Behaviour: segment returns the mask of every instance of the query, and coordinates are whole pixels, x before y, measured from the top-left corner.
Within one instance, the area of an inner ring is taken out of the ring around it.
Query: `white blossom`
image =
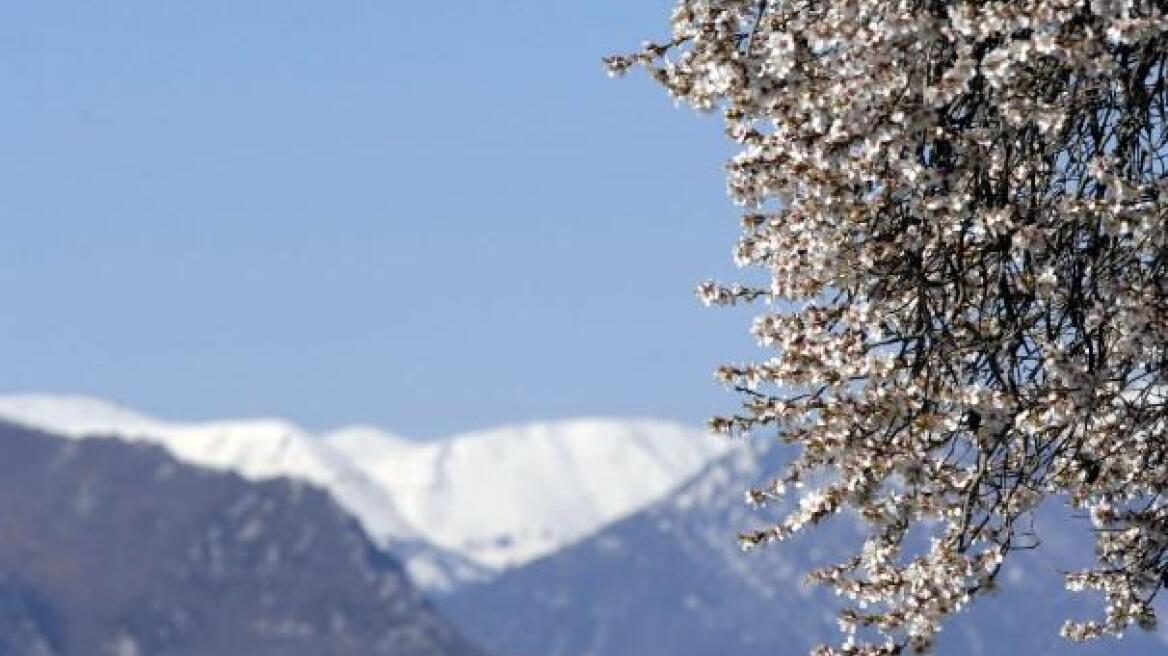
[[[744,548],[781,540],[842,511],[866,521],[868,536],[856,557],[809,574],[852,603],[840,613],[843,642],[816,654],[877,655],[927,649],[946,619],[993,586],[1004,559],[1033,540],[1026,517],[1047,497],[1062,499],[1084,516],[1083,535],[1096,541],[1097,564],[1067,576],[1069,590],[1100,590],[1107,602],[1101,619],[1065,625],[1063,635],[1080,641],[1156,625],[1151,600],[1168,582],[1168,288],[1168,83],[1168,21],[1157,4],[1146,0],[1022,0],[1011,2],[915,2],[907,0],[679,0],[669,40],[606,61],[613,75],[642,66],[680,102],[724,114],[727,135],[740,147],[727,166],[727,192],[745,211],[735,262],[764,271],[768,281],[758,286],[704,283],[698,293],[706,305],[768,304],[750,330],[767,357],[718,369],[718,380],[743,394],[742,412],[710,421],[715,432],[737,434],[770,432],[798,448],[798,455],[768,486],[746,493],[747,501],[760,505],[791,488],[796,508],[778,523],[741,536]],[[916,528],[932,536],[927,547],[914,549],[903,538]]]

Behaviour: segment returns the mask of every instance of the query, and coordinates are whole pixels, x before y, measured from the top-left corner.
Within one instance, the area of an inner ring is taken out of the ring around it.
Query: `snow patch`
[[[367,428],[342,430],[323,436],[329,444],[347,455],[373,479],[392,492],[405,518],[432,542],[493,570],[524,564],[576,542],[660,500],[731,448],[730,444],[702,432],[664,421],[584,419],[511,426],[469,433],[434,442],[408,442]]]

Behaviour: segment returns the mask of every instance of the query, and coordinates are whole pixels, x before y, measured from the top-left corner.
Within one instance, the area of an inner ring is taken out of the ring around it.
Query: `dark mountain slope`
[[[211,654],[261,656],[477,655],[417,594],[394,561],[376,550],[356,525],[320,490],[282,479],[258,483],[177,463],[157,448],[111,440],[70,441],[0,423],[0,656],[191,656]]]

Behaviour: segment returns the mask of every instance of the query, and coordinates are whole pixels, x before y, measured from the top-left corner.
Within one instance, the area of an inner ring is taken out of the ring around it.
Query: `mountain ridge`
[[[558,550],[652,504],[731,448],[727,443],[672,422],[644,419],[579,419],[519,424],[463,433],[445,439],[415,442],[370,426],[347,427],[314,435],[284,420],[238,420],[211,422],[165,422],[99,399],[81,396],[21,394],[0,396],[0,419],[74,438],[105,436],[158,443],[184,462],[237,473],[256,480],[284,476],[306,480],[329,490],[379,544],[390,546],[403,557],[414,581],[428,590],[443,591],[467,581],[479,581]]]

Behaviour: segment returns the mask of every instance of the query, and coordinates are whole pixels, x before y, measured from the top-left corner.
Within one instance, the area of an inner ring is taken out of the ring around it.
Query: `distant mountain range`
[[[416,583],[426,589],[443,591],[465,581],[484,581],[499,572],[552,553],[650,505],[726,452],[728,445],[673,423],[645,420],[580,420],[505,427],[426,442],[405,440],[371,427],[353,427],[315,436],[281,419],[182,423],[160,421],[101,400],[76,396],[0,395],[0,419],[70,437],[108,436],[157,444],[185,463],[233,472],[255,481],[284,476],[313,483],[331,492],[338,503],[360,521],[373,540],[399,554]]]
[[[382,560],[403,562],[410,579],[459,630],[490,653],[511,656],[696,656],[719,652],[799,654],[817,642],[836,639],[835,598],[801,584],[804,571],[853,549],[856,527],[841,519],[808,538],[746,555],[738,549],[733,535],[763,523],[782,509],[753,510],[743,505],[741,492],[753,478],[774,470],[782,459],[777,449],[736,446],[671,423],[642,420],[582,420],[507,427],[425,442],[407,440],[374,428],[355,427],[315,436],[279,420],[179,424],[152,419],[102,401],[78,397],[24,395],[0,397],[0,419],[74,438],[103,436],[158,445],[183,463],[238,474],[237,485],[267,489],[283,477],[321,487],[361,524]],[[1128,635],[1120,646],[1112,641],[1074,647],[1056,638],[1062,616],[1093,613],[1095,600],[1063,592],[1058,571],[1086,561],[1074,520],[1043,518],[1044,547],[1006,573],[999,599],[979,602],[941,635],[940,654],[1112,654],[1118,650],[1139,656],[1168,653],[1166,633]],[[2,578],[21,574],[0,570],[0,608],[35,606],[38,584]],[[130,476],[128,463],[118,486],[124,504],[132,504],[134,486],[149,475]],[[423,605],[428,626],[445,626]],[[455,635],[444,649],[467,650]],[[113,450],[118,443],[101,439],[102,449]]]

